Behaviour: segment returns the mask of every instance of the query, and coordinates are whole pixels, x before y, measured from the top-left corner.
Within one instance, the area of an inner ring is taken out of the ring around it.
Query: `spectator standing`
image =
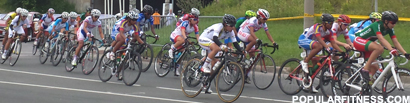
[[[153,23],[155,28],[158,29],[159,29],[160,23],[160,14],[157,12],[159,11],[156,7],[155,12],[153,15],[154,23]]]
[[[175,19],[175,15],[172,10],[173,9],[170,9],[168,14],[166,18],[167,18],[166,26],[167,24],[167,26],[172,24],[173,22],[174,24]]]

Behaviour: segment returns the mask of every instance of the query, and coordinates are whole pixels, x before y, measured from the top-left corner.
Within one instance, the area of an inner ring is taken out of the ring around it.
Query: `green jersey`
[[[395,38],[396,37],[394,33],[394,29],[387,29],[383,26],[383,22],[381,21],[377,21],[379,22],[375,22],[370,25],[362,30],[355,33],[356,36],[359,37],[363,38],[364,39],[368,39],[373,41],[377,40],[377,36],[375,35],[379,34],[382,34],[384,36],[388,34],[389,34],[391,38]]]

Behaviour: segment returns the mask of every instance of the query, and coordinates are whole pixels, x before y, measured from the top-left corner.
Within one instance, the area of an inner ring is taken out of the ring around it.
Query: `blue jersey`
[[[348,35],[349,34],[354,34],[358,31],[363,29],[373,23],[371,22],[373,21],[368,20],[364,22],[363,20],[359,22],[358,21],[357,25],[354,26],[350,28]]]
[[[136,21],[140,23],[139,24],[138,26],[140,26],[140,28],[144,26],[145,24],[150,23],[152,26],[153,24],[153,18],[151,15],[149,18],[145,18],[145,16],[142,12],[141,14],[140,12],[138,20]]]
[[[58,32],[62,31],[60,30],[64,28],[66,29],[64,30],[69,30],[69,27],[68,20],[64,23],[62,23],[62,18],[60,18],[58,19],[47,28],[50,33],[52,32],[53,27],[55,27],[55,31]]]

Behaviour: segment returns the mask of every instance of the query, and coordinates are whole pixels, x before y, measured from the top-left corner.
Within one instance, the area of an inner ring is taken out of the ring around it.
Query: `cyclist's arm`
[[[322,38],[320,33],[315,34],[316,37],[318,42],[325,48],[328,48],[330,46],[326,45],[326,44]]]
[[[407,52],[406,52],[398,41],[393,31],[395,30],[391,30],[389,33],[389,34],[394,45],[399,51],[405,54],[407,54]]]
[[[344,43],[337,40],[337,35],[334,34],[332,37],[333,37],[335,42],[339,47],[339,45],[342,46],[346,47],[350,44],[348,44]],[[350,41],[349,37],[348,39],[346,39],[347,42],[351,42]],[[346,46],[346,45],[347,45],[347,46]]]
[[[250,26],[249,27],[250,30],[249,30],[252,37],[256,39],[258,39],[256,36],[254,32],[254,27]]]
[[[200,37],[199,32],[199,28],[197,24],[196,23],[194,27],[195,29],[195,35],[197,40],[199,40],[199,35]]]
[[[181,33],[184,39],[188,38],[187,37],[186,33],[185,32],[186,30],[184,26],[182,26],[181,29]]]
[[[330,44],[334,47],[332,48],[335,48],[337,51],[342,52],[344,51],[340,49],[340,48],[336,43],[334,39],[329,41],[332,43]]]
[[[275,43],[271,35],[267,29],[265,32],[268,37],[269,40],[273,43]]]
[[[86,33],[88,34],[89,33],[87,29],[88,22],[82,22],[84,23],[83,28],[80,29],[83,29],[85,32]]]
[[[14,30],[14,25],[17,25],[17,22],[19,18],[14,18],[10,24],[9,29]]]
[[[102,31],[102,29],[101,25],[99,26],[98,26],[100,37],[103,39],[101,40],[105,40],[104,35]]]

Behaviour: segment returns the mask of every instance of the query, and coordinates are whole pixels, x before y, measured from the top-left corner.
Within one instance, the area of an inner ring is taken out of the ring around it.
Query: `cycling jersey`
[[[10,13],[10,18],[9,16],[10,19],[7,23],[5,30],[8,30],[9,26],[14,18],[17,16],[17,13],[13,12],[15,13]]]
[[[266,23],[260,24],[259,23],[258,19],[256,17],[252,17],[252,18],[245,20],[241,25],[239,31],[245,32],[246,33],[250,33],[250,27],[253,27],[254,28],[254,32],[255,32],[262,28],[266,31],[268,31],[268,27]]]
[[[60,32],[61,29],[65,28],[65,30],[69,30],[69,25],[68,20],[64,23],[62,22],[62,18],[57,19],[53,24],[52,24],[48,27],[47,31],[49,31],[49,33],[52,33],[52,30],[55,25],[55,30],[56,32]]]
[[[355,33],[358,32],[358,31],[363,29],[373,23],[371,22],[373,21],[368,20],[366,21],[361,21],[357,23],[352,24],[350,27],[350,29],[348,33],[349,37],[351,41],[352,43],[356,37]]]
[[[370,25],[362,30],[356,33],[355,34],[355,35],[364,39],[368,39],[373,41],[377,40],[376,34],[380,34],[384,36],[388,34],[392,37],[390,38],[396,38],[395,34],[394,33],[394,29],[385,29],[384,25],[383,27],[383,22],[381,21],[377,21],[379,22],[375,22]]]
[[[150,25],[153,25],[153,18],[151,15],[149,18],[145,18],[145,17],[144,13],[140,13],[139,16],[138,20],[136,21],[140,23],[139,26],[140,26],[140,30],[142,30],[142,27],[146,24],[150,23]]]
[[[96,21],[95,22],[93,21],[91,16],[88,16],[88,18],[87,16],[83,22],[87,22],[87,27],[86,27],[89,33],[91,33],[91,30],[96,27],[96,26],[101,27],[101,21],[99,19]],[[77,31],[77,34],[78,40],[85,40],[83,39],[88,36],[85,35],[87,34],[84,30],[84,23],[82,23],[80,27],[80,30]],[[93,36],[92,33],[91,36]]]
[[[78,20],[77,22],[77,20],[71,21],[71,17],[68,21],[68,23],[70,27],[73,26],[77,25]]]
[[[237,19],[235,26],[236,30],[239,31],[241,25],[246,19],[246,17],[241,17]]]
[[[323,25],[321,24],[314,24],[314,25],[309,28],[310,29],[305,29],[305,30],[301,35],[298,40],[298,45],[303,48],[307,50],[311,50],[314,44],[317,43],[317,39],[316,36],[321,36],[322,38],[320,39],[331,41],[335,39],[331,36],[335,34],[330,30],[323,30]]]
[[[189,14],[184,14],[183,17],[179,18],[178,22],[176,24],[177,28],[183,21],[185,21],[189,19]]]
[[[194,32],[195,32],[196,36],[198,34],[199,30],[197,25],[196,24],[192,25],[190,25],[189,21],[183,21],[185,22],[181,22],[183,23],[179,26],[172,32],[170,37],[171,41],[175,43],[175,41],[173,40],[175,40],[180,36],[182,36],[182,29],[185,29],[185,32],[186,36],[191,33]]]
[[[48,14],[44,14],[40,21],[42,21],[43,28],[46,29],[47,29],[48,26],[52,24],[51,23],[54,21],[54,17],[49,17]]]
[[[332,29],[330,30],[334,33],[332,34],[337,36],[337,37],[341,35],[342,34],[343,34],[345,39],[348,39],[349,38],[348,33],[348,29],[342,30],[343,31],[338,31],[339,27],[340,28],[338,23],[334,22],[336,23],[333,23]]]
[[[15,17],[12,21],[10,25],[12,25],[8,31],[9,31],[9,38],[13,37],[14,35],[12,31],[13,30],[17,32],[17,34],[25,34],[25,32],[23,28],[23,25],[26,24],[28,29],[29,28],[32,26],[30,25],[28,19],[22,20],[21,21],[20,16],[16,16],[18,17]]]
[[[111,36],[113,39],[114,41],[115,39],[115,38],[120,32],[120,30],[124,30],[124,34],[127,32],[132,33],[129,31],[137,31],[138,28],[136,24],[132,25],[127,24],[130,23],[126,20],[123,20],[119,22],[115,24],[115,25],[112,32]],[[137,35],[140,33],[138,32],[134,32],[135,35]]]
[[[223,24],[221,23],[216,23],[218,24],[214,24],[206,29],[204,31],[200,36],[198,42],[202,48],[203,48],[209,51],[210,50],[209,46],[213,43],[215,42],[212,40],[214,36],[217,36],[219,40],[221,40],[229,38],[232,42],[237,42],[235,36],[234,31],[226,31],[222,30],[223,28]]]

